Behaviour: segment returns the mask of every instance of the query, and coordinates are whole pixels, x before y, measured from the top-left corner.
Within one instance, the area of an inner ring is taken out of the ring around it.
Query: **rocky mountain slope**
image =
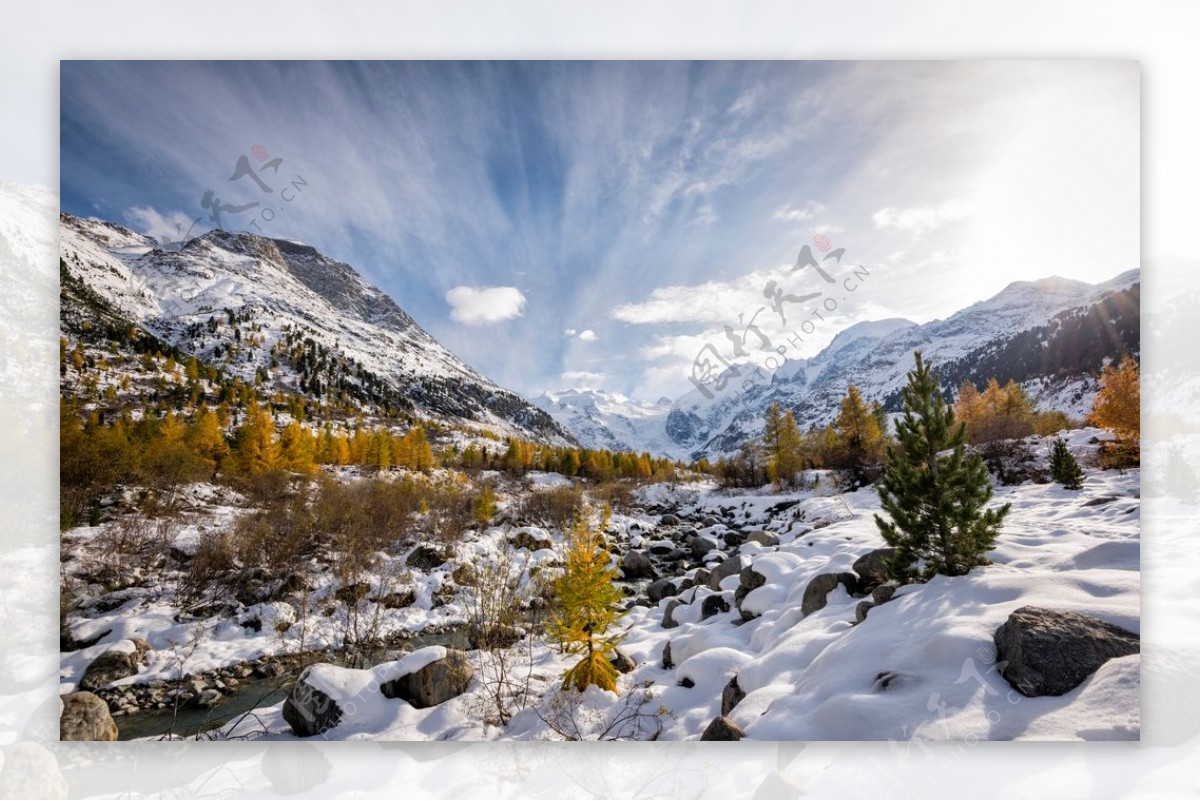
[[[354,401],[366,414],[388,411],[486,428],[496,433],[564,444],[572,439],[552,418],[523,399],[480,375],[434,339],[385,293],[368,283],[351,267],[298,242],[216,230],[191,240],[176,250],[162,250],[155,240],[113,223],[61,214],[61,253],[64,285],[74,289],[64,295],[61,322],[68,335],[96,317],[101,304],[105,324],[116,324],[120,318],[192,357],[271,391]]]

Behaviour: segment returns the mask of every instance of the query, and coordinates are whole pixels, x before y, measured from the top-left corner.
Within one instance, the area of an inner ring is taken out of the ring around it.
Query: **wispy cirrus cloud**
[[[970,217],[973,212],[971,202],[955,198],[933,207],[913,207],[907,208],[885,207],[872,215],[872,221],[877,229],[894,229],[918,238],[947,224],[960,222]]]
[[[162,213],[151,207],[135,206],[127,210],[125,217],[135,230],[154,238],[161,244],[177,241],[203,232],[209,226],[197,224],[196,214],[192,216],[180,211]]]
[[[999,289],[996,282],[1039,277],[1049,259],[1064,276],[1111,275],[1137,262],[1137,67],[1096,63],[609,62],[122,62],[63,62],[61,85],[62,208],[112,219],[164,237],[206,212],[199,199],[209,189],[231,204],[258,201],[276,215],[266,235],[300,239],[350,264],[391,295],[438,339],[502,385],[533,392],[572,371],[604,372],[610,391],[689,389],[682,369],[669,376],[661,358],[640,355],[666,338],[721,331],[762,307],[765,280],[783,280],[799,246],[818,231],[848,248],[848,259],[889,266],[872,286],[897,314],[945,314]],[[304,176],[308,188],[285,208],[245,180],[231,182],[235,161],[258,143],[283,160],[280,173]],[[461,292],[461,312],[446,299],[455,289],[517,288],[521,294],[488,309]],[[504,342],[477,334],[491,316],[505,322]],[[588,320],[596,339],[552,335]],[[226,215],[225,227],[246,230],[255,212]],[[1028,248],[1047,256],[1039,265],[1015,256]],[[923,272],[937,272],[934,292]]]

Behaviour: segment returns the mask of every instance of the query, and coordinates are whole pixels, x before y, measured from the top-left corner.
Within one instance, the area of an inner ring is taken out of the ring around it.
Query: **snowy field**
[[[462,740],[593,738],[696,739],[722,711],[722,693],[735,675],[743,697],[728,714],[752,740],[1082,740],[1139,738],[1139,656],[1111,659],[1075,689],[1062,696],[1023,697],[999,674],[993,634],[1013,610],[1028,605],[1083,613],[1140,632],[1139,579],[1140,471],[1101,471],[1089,466],[1080,492],[1036,482],[997,488],[995,502],[1013,504],[988,565],[961,576],[905,586],[856,624],[856,599],[840,585],[827,594],[825,607],[803,615],[804,590],[817,574],[847,572],[859,557],[884,545],[873,519],[880,505],[873,487],[841,494],[827,476],[806,491],[720,490],[710,483],[652,485],[637,491],[641,511],[614,516],[608,529],[615,563],[628,550],[665,551],[682,528],[719,546],[703,556],[705,570],[731,560],[761,576],[763,584],[738,599],[739,570],[732,570],[713,587],[700,584],[632,608],[619,622],[626,634],[620,648],[634,663],[614,695],[592,687],[578,699],[558,691],[562,672],[574,662],[537,636],[513,645],[507,669],[528,687],[527,699],[503,725],[494,718],[488,684],[498,670],[490,653],[468,651],[476,675],[465,693],[422,710],[380,694],[378,685],[442,654],[441,645],[410,651],[403,638],[424,632],[450,632],[470,621],[476,591],[461,580],[463,565],[485,571],[500,564],[519,582],[559,564],[560,532],[508,523],[466,534],[443,564],[427,569],[403,569],[409,553],[378,555],[369,598],[405,591],[412,601],[399,609],[363,601],[357,614],[374,621],[373,634],[397,643],[392,655],[367,670],[324,665],[309,674],[348,714],[323,736],[329,739]],[[168,588],[136,587],[92,599],[67,619],[74,640],[96,642],[61,657],[61,692],[72,692],[90,661],[109,649],[132,650],[137,637],[150,645],[138,672],[115,685],[165,681],[305,649],[339,648],[352,621],[330,572],[318,572],[304,605],[283,598],[201,616],[182,616]],[[175,549],[195,548],[200,527],[226,526],[241,512],[232,493],[196,486],[198,516],[174,534]],[[216,737],[292,739],[281,701],[226,723]],[[1071,432],[1069,444],[1087,465],[1096,429]],[[523,491],[541,491],[562,481],[552,474],[529,475]],[[84,527],[64,534],[85,551],[99,530]],[[725,538],[759,530],[764,534],[730,548]],[[648,581],[629,581],[630,598],[644,599]],[[1035,442],[1039,460],[1048,459],[1048,439]],[[686,586],[700,567],[671,578]],[[680,517],[680,525],[662,523],[663,511]]]

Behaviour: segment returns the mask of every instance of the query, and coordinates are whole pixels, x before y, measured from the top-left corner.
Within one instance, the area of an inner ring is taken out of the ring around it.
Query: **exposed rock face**
[[[138,652],[128,653],[116,650],[109,650],[94,659],[88,666],[79,684],[79,689],[87,691],[94,691],[105,687],[112,682],[132,676],[136,673],[139,656]]]
[[[722,693],[721,706],[721,715],[726,716],[746,697],[746,693],[739,686],[736,675],[730,679]]]
[[[1105,662],[1111,659],[1140,652],[1140,636],[1122,628],[1085,614],[1027,606],[1015,610],[997,630],[994,636],[999,661],[1005,664],[1002,674],[1016,690],[1027,696],[1061,695],[1074,689]]]
[[[805,590],[802,601],[802,615],[807,616],[825,607],[828,593],[835,589],[839,584],[845,585],[849,593],[853,594],[856,588],[857,580],[854,574],[848,573],[825,573],[818,575],[811,579]]]
[[[887,571],[887,561],[891,559],[895,552],[895,548],[883,548],[871,551],[857,559],[852,566],[852,570],[858,577],[860,590],[866,592],[888,580]]]
[[[64,741],[113,741],[117,739],[118,730],[106,703],[91,692],[81,691],[66,695],[62,699],[63,708],[60,717],[60,739]]]
[[[744,731],[735,723],[723,715],[716,718],[707,726],[700,739],[704,741],[738,741],[744,737]]]
[[[640,551],[628,551],[621,560],[621,569],[625,579],[655,578],[656,573],[649,557]]]
[[[383,695],[388,698],[402,698],[418,709],[434,706],[464,693],[475,673],[465,653],[454,649],[448,649],[444,658],[437,660],[414,672],[385,683],[380,688]]]
[[[283,706],[282,715],[295,734],[300,737],[307,737],[321,734],[338,725],[342,718],[343,712],[337,703],[326,693],[306,683],[307,671],[305,671],[291,688]]]

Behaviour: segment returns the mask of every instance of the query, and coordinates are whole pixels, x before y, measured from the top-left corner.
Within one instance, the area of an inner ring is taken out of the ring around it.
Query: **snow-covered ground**
[[[858,602],[840,586],[828,594],[826,607],[805,616],[800,607],[806,586],[816,574],[848,571],[857,558],[884,545],[873,519],[880,505],[873,487],[841,494],[828,474],[809,474],[805,491],[721,490],[707,482],[643,487],[637,498],[650,511],[614,516],[609,529],[616,559],[629,548],[651,549],[672,526],[661,524],[658,511],[669,509],[700,535],[721,543],[726,532],[762,530],[779,538],[778,546],[746,542],[729,555],[768,579],[743,599],[741,607],[759,616],[745,623],[732,599],[740,578],[735,571],[714,590],[701,585],[647,606],[633,606],[620,623],[627,631],[621,649],[637,666],[621,678],[619,696],[593,688],[572,702],[557,687],[571,660],[539,638],[515,646],[510,657],[532,700],[503,726],[489,714],[488,681],[496,667],[485,652],[469,651],[477,675],[465,694],[422,711],[378,693],[372,672],[327,667],[322,681],[337,687],[357,711],[324,736],[334,739],[541,739],[561,737],[565,715],[581,737],[599,736],[633,710],[639,713],[616,736],[694,740],[721,711],[721,692],[735,674],[745,697],[729,714],[751,740],[1053,739],[1136,739],[1139,735],[1139,656],[1110,660],[1073,691],[1059,697],[1024,698],[998,673],[993,634],[1013,610],[1028,605],[1085,613],[1139,633],[1139,471],[1102,471],[1088,466],[1084,488],[1076,493],[1048,483],[997,488],[995,502],[1013,504],[988,566],[901,589],[855,625]],[[339,586],[329,573],[319,573],[306,610],[280,600],[244,606],[227,615],[179,622],[172,596],[145,589],[126,590],[127,601],[101,614],[73,614],[70,634],[80,641],[103,635],[93,646],[62,656],[61,690],[71,691],[90,660],[109,648],[132,648],[131,637],[146,639],[152,648],[140,672],[122,683],[175,678],[183,671],[197,673],[270,655],[341,645],[349,618],[333,601]],[[458,627],[470,620],[475,591],[452,578],[463,564],[482,571],[500,563],[518,583],[557,565],[560,532],[505,523],[465,535],[445,564],[429,570],[402,568],[407,553],[381,555],[368,580],[374,597],[402,588],[414,593],[411,605],[379,610],[377,634],[382,637]],[[223,735],[291,739],[280,702],[227,726]],[[174,546],[187,549],[199,525],[226,525],[239,510],[213,501],[204,523],[189,524],[177,533]],[[1070,431],[1068,442],[1087,465],[1098,430]],[[524,491],[538,491],[562,482],[561,476],[531,475]],[[721,594],[730,608],[702,619],[704,599]],[[664,613],[675,597],[686,602],[672,611],[677,627],[663,628]],[[1049,439],[1036,441],[1039,460],[1048,459]],[[96,532],[78,528],[67,536],[84,540]],[[723,556],[720,548],[704,557],[709,568]],[[662,664],[669,643],[672,665]],[[645,582],[632,584],[641,597]]]

